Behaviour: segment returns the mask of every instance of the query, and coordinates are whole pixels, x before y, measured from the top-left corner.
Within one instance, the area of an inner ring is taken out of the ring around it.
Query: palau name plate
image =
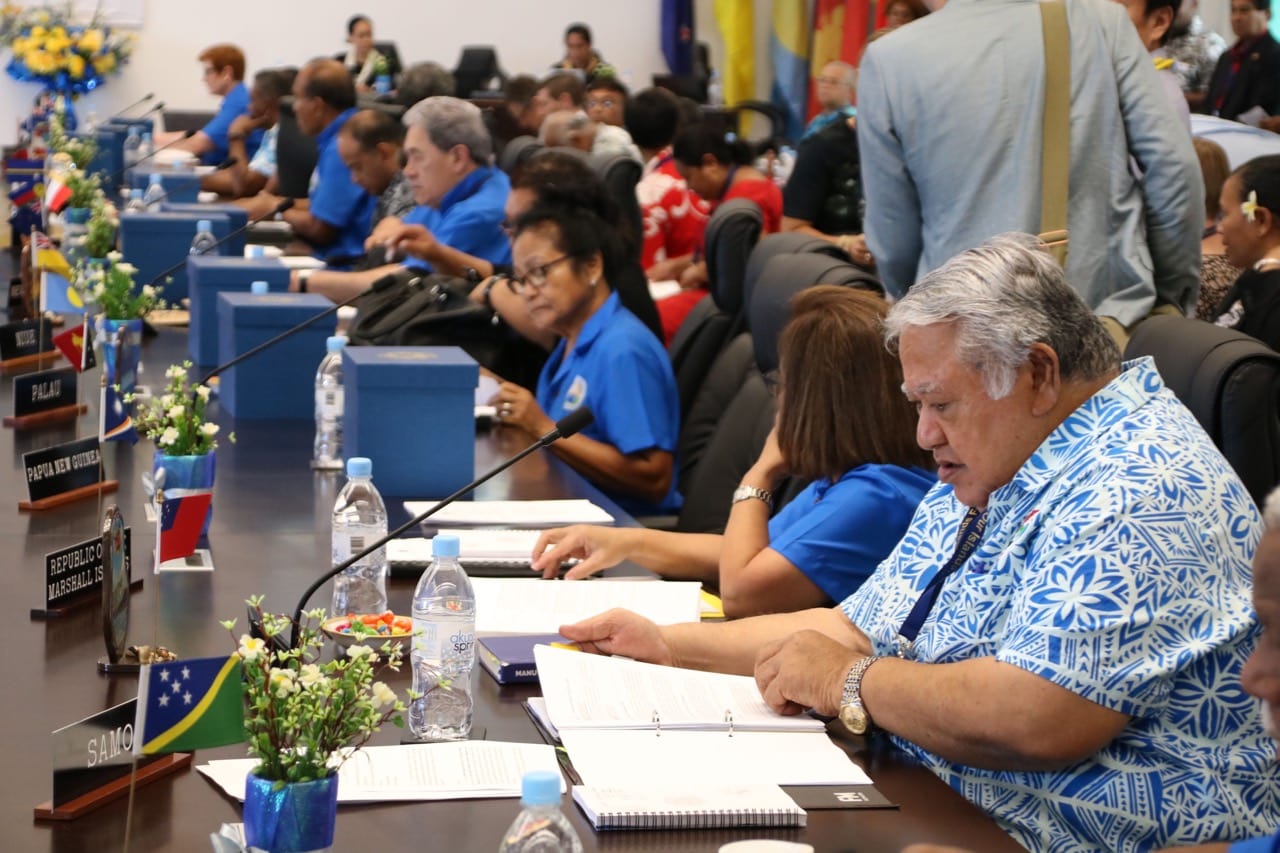
[[[33,502],[67,492],[98,484],[102,478],[100,447],[99,438],[92,436],[39,450],[31,451],[23,455],[23,463],[27,481],[30,500]]]
[[[45,555],[45,606],[43,610],[32,609],[32,617],[44,617],[57,614],[60,610],[74,604],[96,602],[101,598],[103,581],[105,576],[103,538],[97,537]],[[131,528],[124,528],[124,571],[130,587],[142,580],[134,581],[131,569]]]
[[[78,376],[75,369],[68,367],[42,371],[14,378],[13,385],[14,417],[18,418],[76,405]]]
[[[0,361],[37,355],[43,352],[57,352],[56,348],[52,341],[52,325],[47,317],[39,320],[28,320],[0,325]]]

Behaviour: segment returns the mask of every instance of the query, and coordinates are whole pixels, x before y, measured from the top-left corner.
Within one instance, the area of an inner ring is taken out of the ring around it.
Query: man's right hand
[[[607,655],[622,655],[636,660],[664,665],[675,665],[675,659],[658,625],[629,610],[615,608],[604,613],[580,622],[560,627],[559,634],[578,644],[585,652]]]
[[[568,527],[551,529],[542,533],[536,543],[531,560],[531,568],[542,573],[544,578],[554,578],[562,564],[571,559],[577,559],[581,561],[567,572],[565,577],[569,580],[585,578],[621,562],[629,556],[625,542],[627,531],[621,528],[610,528],[593,525],[575,525]]]

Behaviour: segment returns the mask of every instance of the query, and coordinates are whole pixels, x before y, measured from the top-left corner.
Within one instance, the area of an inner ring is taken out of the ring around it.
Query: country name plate
[[[5,426],[21,428],[67,422],[74,419],[87,410],[85,406],[78,403],[78,375],[75,369],[68,367],[42,371],[17,377],[13,381],[13,393],[14,409],[12,416],[4,417]]]
[[[28,487],[29,501],[19,502],[19,509],[26,511],[45,510],[100,493],[115,492],[119,482],[103,479],[100,443],[96,435],[23,454],[23,465]]]
[[[58,617],[80,606],[100,601],[105,574],[103,536],[97,537],[45,555],[44,567],[45,605],[43,609],[32,608],[30,612],[33,619],[42,619]],[[140,588],[143,582],[141,578],[133,579],[131,562],[131,528],[124,528],[124,570],[130,590]]]
[[[51,734],[53,777],[52,799],[34,809],[36,820],[72,820],[114,800],[128,795],[134,757],[132,753],[137,702],[134,698],[55,731]],[[191,753],[179,753],[155,758],[143,758],[138,761],[135,781],[141,785],[190,766]]]
[[[9,361],[15,359],[57,352],[56,348],[52,341],[52,325],[47,317],[39,320],[27,320],[0,325],[0,361]]]

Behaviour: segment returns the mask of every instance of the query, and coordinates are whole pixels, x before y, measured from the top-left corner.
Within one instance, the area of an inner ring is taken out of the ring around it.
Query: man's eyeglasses
[[[555,265],[567,260],[571,260],[573,256],[567,254],[528,270],[522,276],[512,275],[508,276],[506,280],[508,288],[515,294],[523,294],[528,287],[538,291],[548,283],[548,271]]]
[[[613,108],[618,102],[611,98],[603,98],[601,99],[589,99],[584,102],[587,109],[602,107],[608,109]]]

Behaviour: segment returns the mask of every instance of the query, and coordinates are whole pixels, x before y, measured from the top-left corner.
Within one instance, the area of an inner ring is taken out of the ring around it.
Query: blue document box
[[[373,479],[382,494],[402,497],[441,498],[470,482],[474,478],[475,434],[474,399],[479,376],[477,363],[459,347],[371,347],[357,346],[344,348],[344,457],[367,457],[373,460]]]
[[[249,293],[252,281],[266,281],[271,292],[284,292],[288,291],[289,269],[277,259],[214,256],[189,256],[187,262],[187,275],[190,306],[189,343],[190,359],[197,365],[211,367],[219,362],[217,297],[220,292]]]
[[[202,177],[190,171],[177,171],[155,168],[150,160],[130,170],[129,175],[131,188],[141,189],[145,192],[148,188],[151,174],[161,175],[161,183],[166,193],[165,201],[170,203],[197,204]]]
[[[120,245],[124,259],[139,268],[135,280],[140,285],[152,282],[160,273],[187,257],[200,219],[206,219],[210,221],[215,238],[222,239],[231,232],[230,219],[224,214],[211,213],[205,214],[137,212],[120,215]],[[171,274],[172,282],[154,282],[161,289],[164,299],[174,307],[181,307],[180,300],[188,296],[186,269],[184,264]],[[219,246],[219,254],[227,254],[226,246]]]
[[[233,417],[248,419],[314,419],[314,380],[317,367],[326,353],[325,340],[333,334],[334,320],[323,319],[221,374],[219,397],[222,405]],[[264,295],[245,293],[222,293],[217,296],[219,338],[218,362],[223,363],[332,307],[333,303],[318,294],[269,293]]]
[[[204,214],[215,214],[227,216],[231,231],[234,232],[245,227],[248,222],[248,212],[238,205],[225,203],[194,204],[165,202],[161,207],[162,212],[182,213],[191,215]],[[247,234],[244,230],[220,247],[221,254],[234,257],[245,255]]]

